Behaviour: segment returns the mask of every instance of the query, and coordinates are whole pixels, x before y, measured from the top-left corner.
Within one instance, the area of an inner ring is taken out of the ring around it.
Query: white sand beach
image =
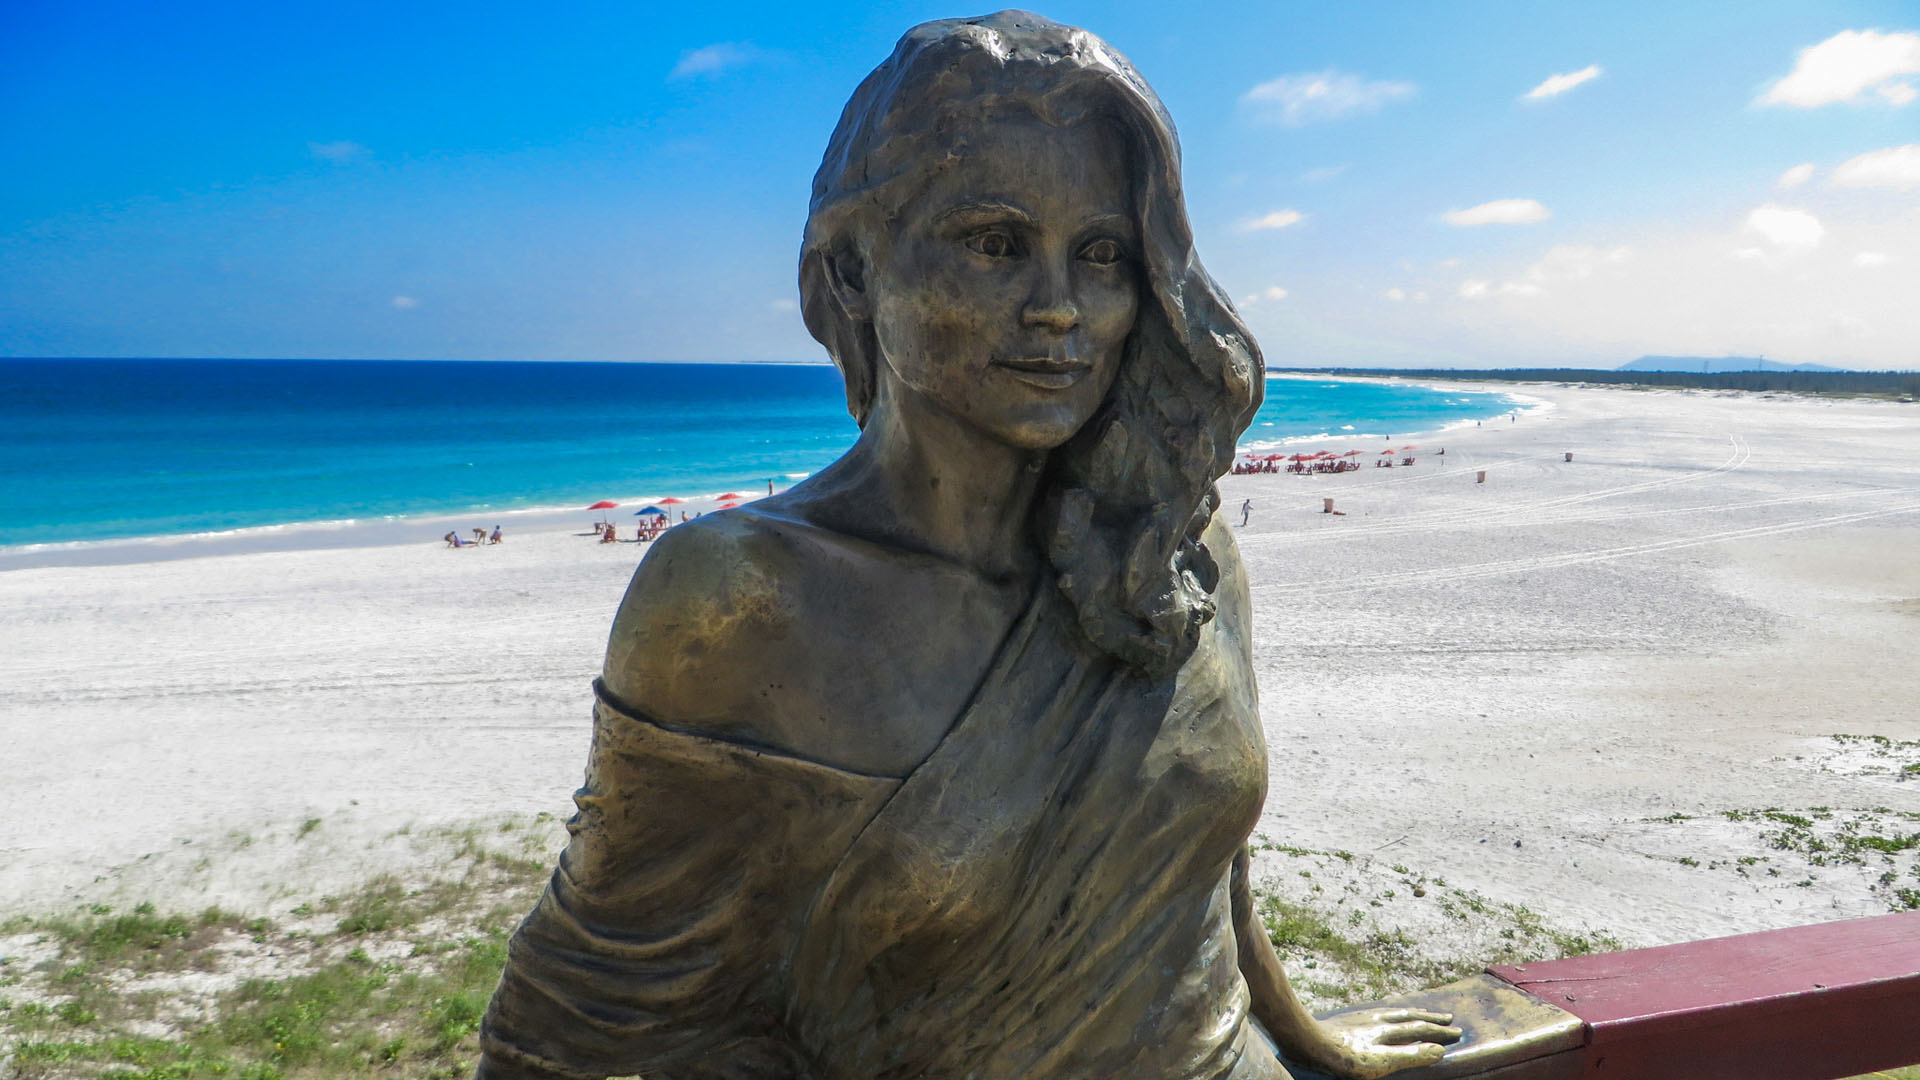
[[[1223,514],[1253,499],[1251,522],[1238,533],[1255,594],[1260,682],[1273,774],[1261,835],[1277,846],[1355,853],[1314,862],[1381,878],[1421,874],[1641,945],[1884,912],[1900,887],[1919,889],[1911,849],[1889,863],[1818,865],[1768,838],[1779,822],[1743,811],[1832,809],[1812,829],[1919,828],[1920,771],[1901,772],[1920,752],[1832,735],[1920,739],[1920,405],[1754,395],[1525,386],[1544,405],[1517,418],[1415,438],[1417,466],[1326,476],[1227,477]],[[398,829],[568,811],[587,748],[589,691],[610,618],[644,544],[595,544],[583,515],[513,527],[503,545],[451,551],[428,523],[414,542],[0,571],[6,645],[0,655],[0,913],[136,898],[245,908],[405,866],[413,849],[384,840]],[[1298,857],[1264,851],[1258,866],[1270,880],[1298,874]],[[1417,929],[1422,918],[1403,894],[1382,910]],[[1327,440],[1311,449],[1379,451],[1380,441]],[[1318,512],[1330,495],[1343,517]]]

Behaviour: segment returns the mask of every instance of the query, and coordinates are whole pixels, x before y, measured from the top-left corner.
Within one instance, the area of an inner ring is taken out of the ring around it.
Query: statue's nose
[[[1069,331],[1079,323],[1080,313],[1072,297],[1069,275],[1064,268],[1046,270],[1023,314],[1023,320],[1026,325],[1062,333]]]

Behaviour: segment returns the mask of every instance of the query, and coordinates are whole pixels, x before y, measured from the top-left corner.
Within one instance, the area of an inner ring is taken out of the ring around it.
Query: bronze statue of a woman
[[[1250,664],[1247,586],[1213,486],[1263,395],[1258,347],[1192,251],[1172,121],[1131,64],[1094,35],[1021,12],[917,26],[851,98],[815,179],[799,274],[806,322],[842,371],[861,437],[841,460],[785,493],[669,530],[639,567],[612,629],[573,837],[545,894],[518,932],[483,1030],[481,1078],[1094,1080],[1282,1080],[1287,1059],[1344,1076],[1373,1076],[1436,1059],[1456,1032],[1443,1014],[1377,1012],[1325,1025],[1299,1004],[1252,909],[1245,844],[1267,794],[1267,763]]]

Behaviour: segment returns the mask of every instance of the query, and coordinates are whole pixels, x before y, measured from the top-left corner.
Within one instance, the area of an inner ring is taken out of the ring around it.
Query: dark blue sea
[[[783,487],[833,461],[856,437],[836,370],[828,366],[794,365],[194,360],[0,360],[0,547],[228,532],[294,524],[574,507],[605,498],[630,505],[653,499]],[[1412,434],[1510,411],[1514,399],[1495,393],[1451,393],[1410,385],[1275,378],[1242,449],[1276,446],[1307,435]]]

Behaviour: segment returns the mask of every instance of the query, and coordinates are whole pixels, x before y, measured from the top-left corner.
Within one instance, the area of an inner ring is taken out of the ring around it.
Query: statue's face
[[[874,327],[885,362],[909,391],[1010,445],[1033,450],[1053,449],[1069,439],[1096,412],[1111,386],[1136,315],[1139,241],[1124,165],[1123,138],[1105,123],[1055,127],[1022,111],[997,113],[971,134],[957,162],[942,170],[901,212],[889,234],[871,247],[868,289]]]

